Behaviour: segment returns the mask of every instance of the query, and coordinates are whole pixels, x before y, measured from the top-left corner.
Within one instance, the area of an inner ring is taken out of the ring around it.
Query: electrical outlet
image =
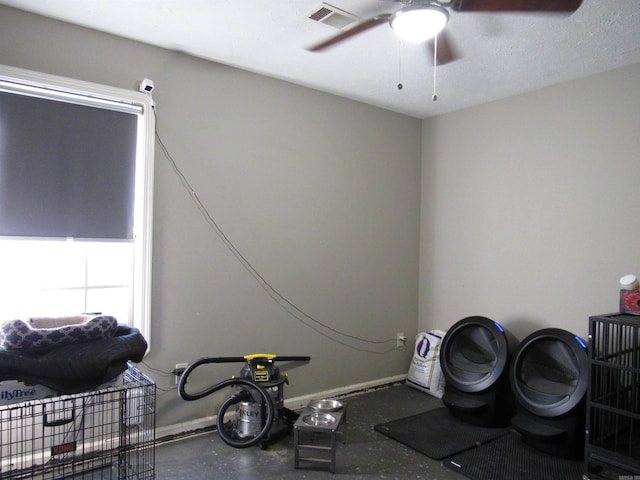
[[[178,385],[181,376],[184,371],[185,371],[189,364],[187,363],[179,363],[175,365],[175,368],[173,372],[175,376],[175,385]]]
[[[404,332],[398,332],[396,338],[396,344],[397,348],[401,348],[405,346],[406,344],[406,334],[405,336]]]

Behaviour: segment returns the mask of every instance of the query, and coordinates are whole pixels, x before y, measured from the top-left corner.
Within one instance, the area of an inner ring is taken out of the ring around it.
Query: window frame
[[[0,89],[9,92],[27,94],[38,91],[37,96],[59,100],[72,99],[74,103],[115,110],[136,111],[138,116],[137,151],[135,174],[135,188],[133,238],[134,244],[134,261],[132,288],[131,324],[140,330],[150,347],[151,305],[153,202],[154,157],[155,137],[155,120],[154,105],[150,94],[38,72],[0,65]]]

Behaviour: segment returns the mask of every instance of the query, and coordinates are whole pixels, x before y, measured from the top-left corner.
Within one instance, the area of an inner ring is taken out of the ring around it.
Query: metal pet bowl
[[[341,410],[343,408],[343,404],[340,401],[332,399],[324,399],[320,400],[314,400],[310,402],[308,406],[313,410],[317,412],[333,412]]]
[[[334,416],[324,413],[314,413],[306,415],[301,420],[308,425],[315,426],[328,426],[334,424],[336,420]]]

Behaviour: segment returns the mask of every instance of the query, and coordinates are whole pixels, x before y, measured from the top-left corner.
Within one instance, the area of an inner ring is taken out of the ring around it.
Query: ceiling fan
[[[581,6],[583,0],[426,0],[392,0],[404,5],[394,13],[382,13],[373,17],[360,22],[336,35],[307,49],[315,52],[320,51],[384,23],[388,23],[397,35],[403,40],[410,42],[428,42],[430,48],[435,55],[435,65],[442,65],[458,59],[450,41],[443,30],[449,18],[448,8],[458,12],[511,12],[538,13],[542,12],[571,14]]]

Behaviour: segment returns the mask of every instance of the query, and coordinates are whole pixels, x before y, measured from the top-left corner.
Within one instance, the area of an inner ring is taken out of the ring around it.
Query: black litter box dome
[[[502,326],[490,319],[480,316],[471,316],[463,319],[454,324],[446,333],[441,346],[441,367],[447,385],[455,388],[460,391],[470,393],[481,392],[490,388],[499,381],[508,370],[512,348],[514,341],[511,336],[507,334]]]
[[[554,417],[566,414],[579,405],[585,396],[588,385],[589,363],[586,345],[581,338],[562,329],[551,328],[534,332],[523,340],[515,352],[510,371],[510,383],[516,399],[522,407],[535,415],[543,417]]]

